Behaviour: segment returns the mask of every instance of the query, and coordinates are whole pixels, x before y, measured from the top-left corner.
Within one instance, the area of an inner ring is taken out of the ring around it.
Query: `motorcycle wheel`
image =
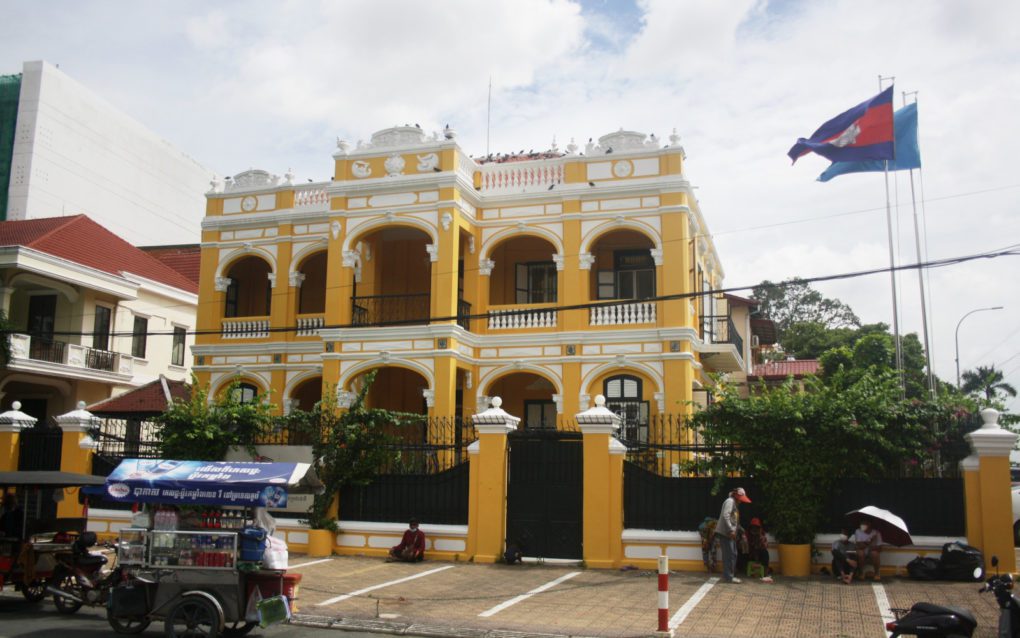
[[[83,601],[84,597],[84,593],[77,583],[73,576],[68,575],[64,577],[58,582],[54,584],[54,587],[60,590],[71,594]],[[58,612],[65,614],[72,614],[78,611],[82,606],[84,602],[77,602],[57,594],[53,594],[54,603]]]
[[[113,630],[118,633],[123,634],[137,634],[142,632],[149,627],[151,621],[146,617],[113,617],[109,609],[107,611],[107,620]]]
[[[21,586],[21,590],[22,594],[27,601],[31,603],[36,603],[41,601],[46,597],[45,582],[36,580]]]
[[[225,638],[239,638],[246,635],[254,629],[258,624],[255,622],[249,622],[242,620],[241,620],[225,624],[222,634]]]

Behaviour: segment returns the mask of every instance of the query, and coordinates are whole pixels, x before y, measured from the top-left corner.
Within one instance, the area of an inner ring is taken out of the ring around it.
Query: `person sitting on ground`
[[[698,530],[701,538],[701,542],[703,562],[708,572],[713,574],[717,560],[717,550],[719,544],[714,535],[717,519],[714,517],[706,517],[703,522],[699,525]]]
[[[881,548],[883,540],[880,532],[872,526],[871,522],[867,520],[862,520],[859,527],[852,535],[857,552],[858,566],[861,571],[860,576],[864,576],[865,563],[870,562],[874,569],[873,580],[881,581],[880,570]]]
[[[749,561],[756,562],[762,565],[763,569],[763,577],[767,577],[771,575],[772,571],[769,565],[770,559],[768,548],[768,540],[760,518],[755,517],[751,519],[747,532],[748,548],[748,557]]]
[[[850,528],[845,528],[841,530],[840,536],[832,543],[832,567],[834,576],[842,580],[847,584],[851,583],[858,566],[857,555],[856,551],[850,537]]]
[[[407,562],[418,562],[423,560],[425,548],[425,534],[419,528],[419,523],[416,518],[412,518],[409,522],[409,529],[404,531],[401,542],[397,545],[392,547],[389,553],[391,559]]]

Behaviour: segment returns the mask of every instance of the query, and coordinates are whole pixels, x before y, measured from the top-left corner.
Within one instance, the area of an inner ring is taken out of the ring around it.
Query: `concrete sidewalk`
[[[388,563],[376,558],[334,557],[321,563],[293,556],[291,569],[303,575],[294,623],[412,635],[509,637],[525,635],[614,636],[649,636],[656,630],[657,580],[655,572],[635,570],[590,570],[572,566],[522,565],[517,566],[430,562],[414,564]],[[707,638],[736,636],[785,638],[807,636],[883,637],[888,607],[908,607],[919,600],[971,608],[980,622],[975,636],[995,637],[998,612],[991,594],[978,595],[979,583],[918,582],[902,578],[884,578],[881,583],[863,582],[848,586],[825,576],[789,580],[779,576],[770,584],[746,578],[742,584],[723,584],[706,574],[683,572],[670,575],[670,617],[678,635]]]

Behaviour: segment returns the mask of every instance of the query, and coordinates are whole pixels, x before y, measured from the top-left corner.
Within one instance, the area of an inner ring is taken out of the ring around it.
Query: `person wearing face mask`
[[[834,575],[845,583],[850,584],[857,569],[858,563],[854,546],[850,538],[852,532],[848,527],[841,530],[840,536],[832,543],[832,566]]]
[[[859,527],[853,534],[853,539],[856,549],[862,578],[864,574],[864,568],[865,562],[870,562],[874,569],[873,580],[881,581],[880,568],[881,547],[883,540],[880,532],[872,526],[868,520],[862,520]]]
[[[424,559],[425,543],[425,534],[419,528],[419,523],[417,519],[413,518],[409,521],[409,529],[404,532],[400,543],[392,548],[389,553],[391,560],[395,560],[407,562],[418,562]]]

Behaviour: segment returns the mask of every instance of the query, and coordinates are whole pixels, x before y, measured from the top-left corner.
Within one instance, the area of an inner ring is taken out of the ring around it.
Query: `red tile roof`
[[[798,378],[811,374],[818,374],[819,364],[818,360],[810,359],[808,360],[793,360],[769,362],[755,365],[750,377],[757,377],[767,379],[784,379],[790,376]]]
[[[192,293],[198,293],[197,283],[122,239],[84,215],[0,222],[0,246],[23,246],[105,272],[116,275],[130,273]]]
[[[140,247],[138,248],[184,276],[195,284],[199,284],[201,248],[197,243],[189,245]]]
[[[87,409],[95,415],[104,416],[122,416],[126,414],[158,414],[164,412],[168,406],[164,390],[160,378],[156,380],[120,395],[91,405]],[[186,400],[190,399],[190,386],[182,381],[177,381],[166,379],[172,398]]]

